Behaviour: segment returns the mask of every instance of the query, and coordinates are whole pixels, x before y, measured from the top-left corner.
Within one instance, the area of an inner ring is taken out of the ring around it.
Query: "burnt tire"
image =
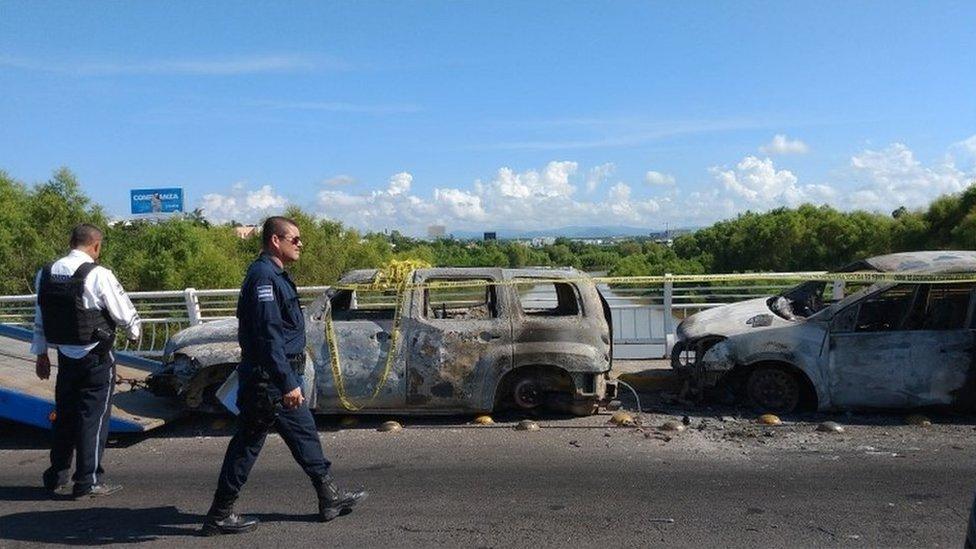
[[[511,398],[516,408],[523,410],[533,410],[538,408],[544,404],[546,399],[546,393],[540,379],[533,375],[526,375],[518,378],[512,386]]]
[[[794,411],[800,403],[801,397],[801,384],[796,374],[784,368],[775,366],[758,366],[749,373],[745,386],[746,396],[751,404],[761,411],[779,413],[789,413]]]

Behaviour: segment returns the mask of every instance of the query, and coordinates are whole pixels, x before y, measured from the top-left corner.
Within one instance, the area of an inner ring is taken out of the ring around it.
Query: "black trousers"
[[[237,429],[228,446],[221,469],[211,514],[225,514],[242,489],[266,439],[267,430],[254,428],[239,419]],[[325,458],[312,413],[306,404],[293,409],[279,409],[274,422],[277,431],[289,449],[294,459],[309,477],[314,485],[318,485],[329,471],[330,461]],[[244,398],[238,397],[238,406],[242,412],[242,416],[246,414],[246,407],[255,405]],[[243,396],[249,393],[242,386],[239,394]]]
[[[74,491],[81,491],[98,482],[103,473],[102,460],[108,433],[111,411],[110,401],[114,390],[115,366],[111,351],[92,352],[80,359],[73,359],[58,352],[58,365],[55,392],[55,406],[56,416],[53,426],[53,441],[50,455],[51,465],[44,473],[44,484],[50,488],[66,482],[71,469],[72,457],[75,456]]]

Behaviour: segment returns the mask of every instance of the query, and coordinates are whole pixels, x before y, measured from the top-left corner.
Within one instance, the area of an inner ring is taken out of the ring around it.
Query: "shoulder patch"
[[[274,301],[274,294],[272,285],[256,285],[256,290],[258,301]]]

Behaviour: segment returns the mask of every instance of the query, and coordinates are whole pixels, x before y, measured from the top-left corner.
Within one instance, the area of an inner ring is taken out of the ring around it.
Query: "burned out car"
[[[784,412],[798,408],[819,409],[903,408],[942,405],[972,406],[974,363],[974,294],[976,283],[956,281],[926,282],[832,283],[828,281],[808,281],[777,296],[754,299],[701,311],[678,324],[671,365],[688,375],[700,390],[718,387],[729,389],[761,409]],[[884,255],[859,261],[837,272],[904,273],[931,279],[943,275],[976,273],[976,251],[928,251]]]
[[[593,414],[601,402],[615,396],[616,383],[609,376],[612,358],[610,309],[592,281],[578,270],[566,269],[434,268],[413,270],[402,295],[393,290],[372,290],[379,274],[376,270],[351,271],[305,309],[307,336],[305,390],[310,407],[318,413],[377,413],[431,414],[485,412],[507,407],[530,409],[544,406],[577,414]],[[176,334],[165,346],[164,368],[149,379],[154,393],[179,396],[191,410],[218,407],[216,395],[240,359],[236,318],[194,326]],[[394,314],[399,299],[400,315]]]

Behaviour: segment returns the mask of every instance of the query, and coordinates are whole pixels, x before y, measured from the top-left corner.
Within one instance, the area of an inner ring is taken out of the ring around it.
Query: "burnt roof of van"
[[[839,270],[839,272],[848,272],[870,270],[882,272],[904,272],[926,274],[976,272],[976,251],[919,251],[896,253],[872,257],[852,263]]]

